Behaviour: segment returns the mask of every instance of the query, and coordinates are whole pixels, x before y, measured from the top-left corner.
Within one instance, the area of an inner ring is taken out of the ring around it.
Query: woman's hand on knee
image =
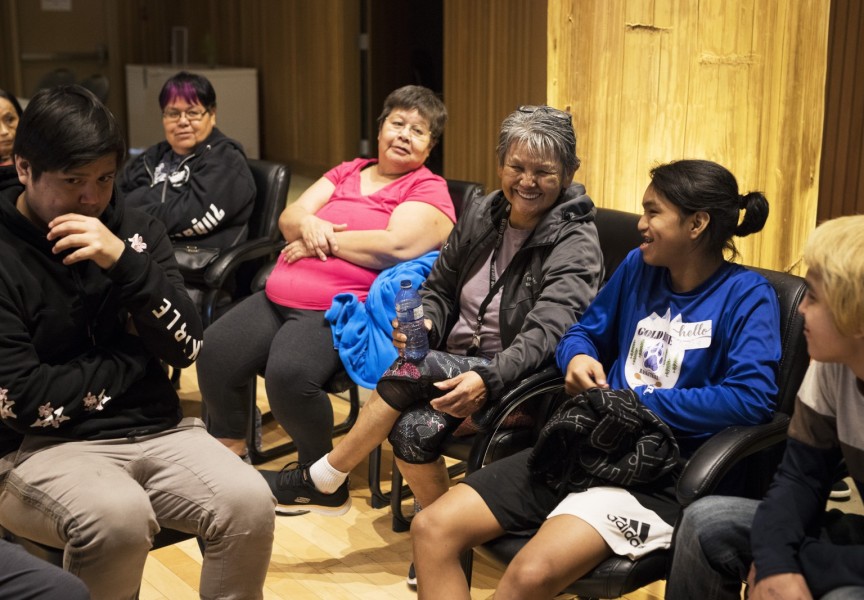
[[[468,417],[482,407],[487,397],[487,388],[482,378],[475,371],[468,371],[452,378],[433,384],[440,390],[450,390],[445,395],[431,400],[430,404],[435,409],[456,417]]]

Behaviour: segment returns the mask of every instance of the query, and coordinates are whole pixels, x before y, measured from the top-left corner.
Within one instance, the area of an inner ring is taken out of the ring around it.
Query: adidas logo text
[[[648,537],[650,529],[650,524],[646,523],[641,523],[635,520],[609,514],[607,517],[622,533],[629,544],[635,548],[643,545]]]

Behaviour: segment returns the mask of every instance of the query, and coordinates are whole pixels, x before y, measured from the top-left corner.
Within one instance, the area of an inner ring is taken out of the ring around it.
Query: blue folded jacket
[[[395,317],[395,298],[402,280],[409,279],[415,288],[425,281],[439,252],[432,251],[416,259],[400,263],[381,272],[374,281],[365,304],[359,301],[355,294],[343,293],[335,295],[331,306],[324,316],[330,322],[334,343],[344,367],[354,382],[369,389],[374,389],[380,377],[399,355],[392,343],[392,321]]]

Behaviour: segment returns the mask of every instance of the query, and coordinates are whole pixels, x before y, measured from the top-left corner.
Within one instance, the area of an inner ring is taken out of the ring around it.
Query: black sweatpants
[[[322,311],[293,309],[270,303],[263,291],[248,298],[227,312],[205,330],[203,347],[196,364],[200,389],[208,418],[208,429],[214,437],[240,439],[245,438],[250,418],[249,409],[250,385],[254,385],[256,375],[263,370],[268,401],[275,418],[297,444],[299,459],[303,463],[316,460],[332,449],[333,412],[329,397],[322,387],[342,367],[338,352],[334,349],[331,329]]]

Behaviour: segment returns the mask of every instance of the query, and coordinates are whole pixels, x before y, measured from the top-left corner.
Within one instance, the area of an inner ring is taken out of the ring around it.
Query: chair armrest
[[[240,265],[247,261],[278,253],[284,245],[284,242],[274,242],[265,238],[252,239],[225,250],[210,264],[204,274],[204,281],[210,289],[221,289]]]
[[[550,386],[563,386],[564,378],[555,366],[549,366],[523,379],[514,387],[506,392],[499,400],[488,405],[481,410],[482,418],[475,414],[474,419],[476,425],[481,431],[497,429],[506,417],[517,407],[532,397],[531,392],[538,388],[546,388]]]
[[[479,431],[474,437],[467,467],[469,473],[480,468],[485,464],[487,452],[493,437],[497,434],[505,420],[510,414],[525,403],[541,398],[545,398],[548,393],[563,390],[564,378],[555,366],[550,366],[525,378],[487,409],[482,423],[478,423]]]
[[[711,493],[727,473],[742,459],[785,440],[790,417],[782,413],[776,413],[770,423],[754,426],[731,426],[714,435],[701,446],[697,450],[687,462],[678,481],[676,492],[679,503],[685,507],[700,498]]]

